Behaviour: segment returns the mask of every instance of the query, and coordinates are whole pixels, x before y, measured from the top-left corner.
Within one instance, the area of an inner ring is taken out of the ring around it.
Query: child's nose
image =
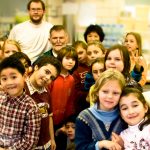
[[[108,93],[108,97],[111,98],[112,98],[113,94],[112,96],[112,93]]]
[[[72,63],[73,63],[73,59],[69,59],[69,62]]]
[[[112,64],[114,64],[114,60],[112,58],[110,62]]]
[[[129,114],[133,114],[134,112],[132,108],[129,108]]]

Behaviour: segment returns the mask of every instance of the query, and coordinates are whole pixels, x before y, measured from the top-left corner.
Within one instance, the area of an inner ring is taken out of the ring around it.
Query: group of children
[[[85,33],[87,44],[81,41],[77,41],[71,46],[67,46],[63,47],[56,58],[49,56],[40,56],[31,66],[31,62],[27,55],[25,55],[17,45],[9,49],[10,40],[6,40],[2,47],[3,55],[3,59],[0,64],[0,80],[1,84],[0,101],[0,150],[11,149],[20,149],[24,150],[31,149],[44,149],[48,150],[75,149],[80,150],[85,149],[89,150],[96,149],[96,150],[103,149],[118,150],[123,149],[150,150],[150,140],[149,136],[150,132],[150,109],[145,100],[142,94],[142,87],[145,83],[146,74],[147,70],[144,59],[141,55],[141,42],[139,38],[136,34],[131,32],[126,35],[124,45],[115,45],[106,50],[102,44],[104,34],[96,33],[92,25]],[[10,55],[4,55],[4,53],[8,54],[9,51]],[[93,40],[93,35],[96,39]],[[62,136],[61,132],[65,134]]]
[[[150,141],[149,137],[150,133],[150,117],[149,108],[148,104],[142,94],[143,89],[142,87],[146,82],[147,66],[145,61],[141,53],[141,38],[139,34],[132,32],[126,35],[124,45],[117,44],[111,47],[106,50],[102,47],[98,50],[97,42],[93,41],[87,43],[87,49],[85,50],[87,53],[87,62],[79,62],[80,67],[83,66],[83,63],[88,65],[89,67],[88,73],[84,76],[84,84],[82,81],[83,87],[83,91],[88,91],[88,95],[86,99],[90,104],[91,107],[80,112],[76,120],[75,140],[76,148],[78,150],[87,149],[91,150],[92,149],[112,149],[116,150],[124,148],[125,149],[135,149],[139,150],[144,149],[150,149]],[[78,55],[84,54],[82,46],[79,51],[77,48]],[[78,71],[79,75],[83,75],[80,71],[86,71],[82,68],[76,71],[76,78],[77,76],[77,71]],[[76,88],[80,87],[78,82],[76,82]],[[79,93],[82,94],[81,89],[80,89]],[[81,77],[83,82],[83,76],[79,76]],[[122,111],[122,106],[125,107]],[[80,43],[80,46],[84,45]],[[122,99],[124,100],[122,105]],[[120,115],[118,107],[120,109]],[[77,44],[80,42],[76,42]],[[131,136],[131,138],[127,138]]]

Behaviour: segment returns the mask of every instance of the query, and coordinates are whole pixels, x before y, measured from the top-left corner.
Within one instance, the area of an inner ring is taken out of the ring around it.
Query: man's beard
[[[33,22],[31,23],[37,24],[41,23],[41,22],[43,18],[43,16],[39,17],[39,19],[33,19],[33,17],[30,17],[30,20]]]

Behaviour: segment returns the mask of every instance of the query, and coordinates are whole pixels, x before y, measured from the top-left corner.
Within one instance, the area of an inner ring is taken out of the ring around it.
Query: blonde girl
[[[2,49],[3,50],[3,54],[4,58],[8,57],[13,54],[17,52],[21,52],[21,48],[18,42],[14,40],[7,39],[4,43]]]
[[[112,131],[118,134],[125,128],[125,125],[120,116],[119,113],[118,103],[119,103],[120,96],[125,85],[125,80],[123,74],[118,71],[113,69],[109,69],[105,71],[104,71],[97,80],[94,86],[94,89],[91,94],[93,102],[94,102],[94,106],[91,107],[82,111],[78,116],[76,120],[75,139],[76,146],[76,150],[89,150],[94,149],[99,150],[104,148],[107,149],[121,150],[122,147],[117,143],[112,141],[111,140]]]

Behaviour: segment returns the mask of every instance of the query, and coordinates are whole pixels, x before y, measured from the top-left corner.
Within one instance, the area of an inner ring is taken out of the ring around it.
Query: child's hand
[[[62,133],[60,132],[66,133],[66,129],[65,126],[62,126],[62,127],[56,130],[55,134],[56,136],[60,133]]]
[[[109,150],[120,150],[123,148],[117,143],[112,141],[106,140],[102,140],[104,141],[99,141],[99,147],[100,149],[105,148]]]
[[[51,140],[51,150],[55,150],[56,149],[56,145],[55,140]]]
[[[118,144],[122,147],[124,147],[124,142],[121,137],[117,134],[113,132],[112,133],[112,137],[111,137],[113,142],[119,143]]]
[[[134,58],[135,64],[135,69],[140,72],[141,67],[143,63],[143,57],[138,55],[138,50],[133,54],[132,55],[133,60]]]

